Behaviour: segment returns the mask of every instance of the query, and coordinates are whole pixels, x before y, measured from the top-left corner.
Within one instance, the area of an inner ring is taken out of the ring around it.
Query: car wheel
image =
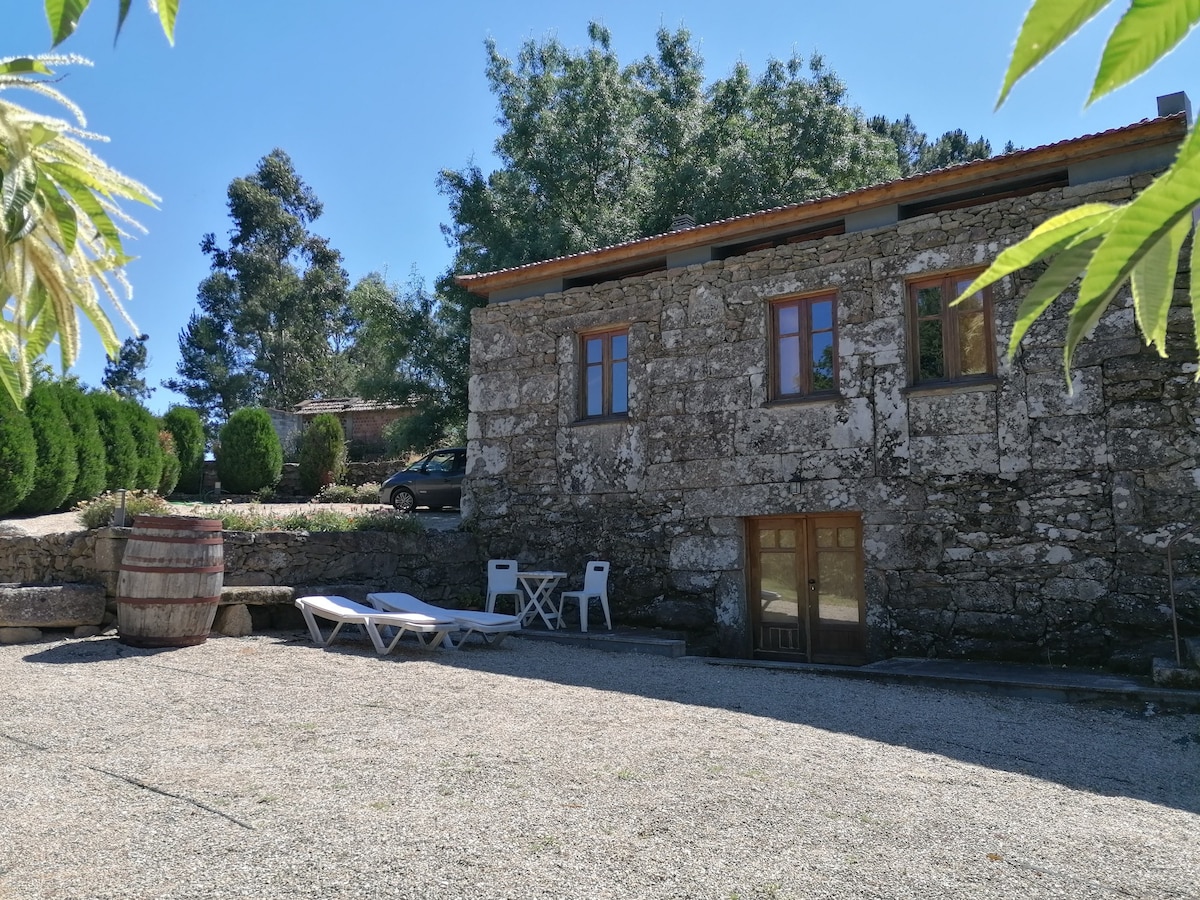
[[[410,513],[415,510],[416,504],[414,495],[407,488],[397,488],[392,496],[392,506],[398,511],[404,513]]]

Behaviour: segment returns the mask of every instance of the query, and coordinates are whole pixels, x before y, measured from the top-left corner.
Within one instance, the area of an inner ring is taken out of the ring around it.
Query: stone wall
[[[471,533],[430,531],[415,535],[369,532],[298,533],[292,532],[224,532],[225,585],[286,585],[295,587],[352,584],[368,590],[408,591],[430,602],[479,600],[486,589],[485,567]],[[130,528],[104,528],[89,531],[39,537],[0,537],[0,583],[49,584],[88,583],[103,584],[109,597],[115,597],[120,563]]]
[[[1139,175],[930,214],[887,226],[487,307],[473,313],[469,470],[462,505],[485,555],[579,571],[589,557],[613,561],[611,596],[618,621],[690,628],[728,655],[746,655],[749,645],[744,518],[848,510],[862,514],[869,655],[925,655],[1092,662],[1170,634],[1164,547],[1169,535],[1200,520],[1200,421],[1190,321],[1183,290],[1171,319],[1169,361],[1142,349],[1127,296],[1121,295],[1075,358],[1074,393],[1066,392],[1060,359],[1069,299],[1060,300],[1030,333],[1013,363],[1004,359],[1018,300],[1033,280],[1025,273],[1003,279],[994,290],[998,378],[992,383],[934,391],[909,388],[905,342],[905,281],[913,276],[982,266],[1044,218],[1086,199],[1121,202],[1149,183]],[[840,396],[820,402],[772,403],[768,395],[769,299],[830,289],[837,292]],[[579,332],[617,325],[629,325],[629,419],[578,423]],[[1195,549],[1184,553],[1176,574],[1184,626],[1200,630]]]

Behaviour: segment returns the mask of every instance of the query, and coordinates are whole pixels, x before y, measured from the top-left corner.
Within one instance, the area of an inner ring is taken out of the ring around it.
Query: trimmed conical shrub
[[[105,451],[106,461],[105,490],[134,489],[138,471],[137,445],[131,432],[129,421],[121,401],[114,394],[92,393],[87,396],[94,412]]]
[[[163,460],[162,473],[157,491],[161,497],[168,497],[174,492],[180,477],[181,467],[175,447],[174,439],[169,431],[164,428],[158,432],[158,438]]]
[[[33,487],[37,455],[37,448],[33,430],[24,412],[13,404],[6,394],[0,393],[0,474],[0,516],[15,509]]]
[[[53,383],[46,386],[57,398],[73,432],[77,466],[77,474],[73,485],[62,505],[69,507],[86,500],[91,500],[104,492],[106,480],[106,453],[92,405],[88,397],[76,385],[67,383]]]
[[[201,483],[206,440],[202,419],[195,409],[178,406],[170,408],[163,418],[163,425],[172,435],[180,467],[178,486],[182,492],[199,493],[202,489]]]
[[[338,419],[333,414],[321,414],[314,417],[301,436],[298,471],[301,488],[306,494],[315,495],[326,485],[338,483],[345,474],[346,466],[346,451],[344,430]]]
[[[235,412],[220,430],[216,458],[218,475],[224,490],[233,493],[251,493],[276,486],[282,474],[283,457],[281,444],[266,410],[259,408],[245,408]]]
[[[45,514],[60,508],[73,488],[78,470],[77,456],[73,431],[56,394],[50,384],[36,384],[25,399],[25,412],[34,436],[36,447],[36,462],[32,487],[16,508],[19,512],[29,514]]]
[[[157,491],[161,482],[163,465],[163,456],[158,436],[159,428],[157,419],[147,410],[133,399],[123,399],[121,403],[137,448],[138,465],[134,486],[139,489]]]

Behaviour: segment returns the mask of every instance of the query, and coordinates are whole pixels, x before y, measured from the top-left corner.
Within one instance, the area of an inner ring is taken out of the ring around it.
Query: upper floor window
[[[771,303],[772,355],[772,399],[791,399],[836,394],[838,381],[836,326],[836,297],[831,293],[816,296],[778,300]]]
[[[911,373],[914,386],[986,379],[995,375],[996,370],[991,291],[990,287],[976,293],[957,306],[949,304],[974,281],[976,273],[957,273],[909,282],[908,287],[908,323]]]
[[[581,400],[582,418],[600,418],[628,415],[628,328],[621,328],[585,334],[581,337],[582,347]]]

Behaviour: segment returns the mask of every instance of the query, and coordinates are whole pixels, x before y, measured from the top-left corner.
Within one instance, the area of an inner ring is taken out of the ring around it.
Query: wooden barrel
[[[119,570],[117,591],[118,631],[120,641],[136,647],[181,647],[204,643],[211,629],[221,594],[224,573],[222,524],[220,520],[165,516],[138,515],[135,519]]]

